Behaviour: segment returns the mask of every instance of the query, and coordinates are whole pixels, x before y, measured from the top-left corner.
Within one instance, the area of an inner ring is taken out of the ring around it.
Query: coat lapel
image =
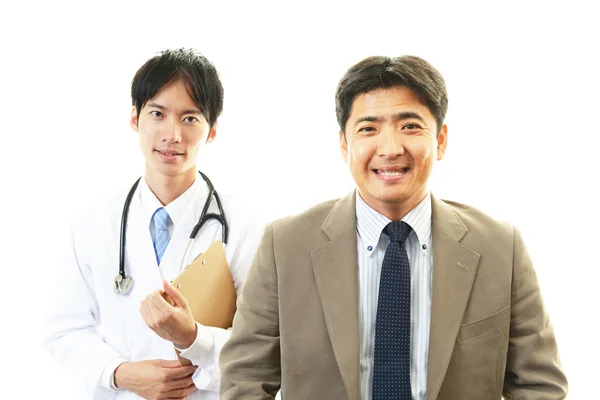
[[[359,399],[359,345],[358,298],[356,216],[355,203],[356,199],[354,191],[334,206],[321,228],[328,237],[329,241],[312,252],[312,262],[318,290],[328,331],[335,356],[349,399]]]
[[[456,339],[471,290],[479,261],[480,255],[471,249],[459,243],[468,230],[450,206],[432,195],[432,228],[433,252],[433,271],[431,317],[428,364],[427,389],[427,400],[432,400],[436,399],[448,367]]]
[[[127,225],[126,242],[126,273],[130,275],[134,279],[134,283],[131,294],[136,296],[141,300],[150,292],[161,287],[161,273],[156,258],[149,226],[151,218],[143,207],[139,196],[135,196],[130,207]]]

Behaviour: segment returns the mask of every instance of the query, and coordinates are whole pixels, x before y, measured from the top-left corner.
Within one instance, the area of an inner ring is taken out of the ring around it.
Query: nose
[[[177,121],[171,121],[168,123],[164,124],[162,134],[162,141],[169,143],[177,143],[181,142],[182,130]]]
[[[380,142],[378,149],[378,154],[380,157],[387,158],[391,159],[399,157],[403,155],[405,151],[403,144],[403,135],[398,132],[394,128],[390,127],[383,127],[380,136],[379,134]]]

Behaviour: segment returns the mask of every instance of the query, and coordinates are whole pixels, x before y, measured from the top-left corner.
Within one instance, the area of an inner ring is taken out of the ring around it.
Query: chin
[[[156,169],[160,174],[167,176],[176,176],[181,174],[182,172],[180,169],[176,168],[166,168],[163,166]]]
[[[388,196],[384,196],[379,198],[380,201],[384,203],[395,204],[399,204],[407,200],[408,196],[401,195],[392,195]]]
[[[388,190],[383,190],[377,191],[375,196],[371,196],[379,201],[387,203],[400,203],[405,201],[410,198],[413,193],[409,193],[408,191],[402,190],[401,191],[397,190],[389,190],[392,188],[388,188]]]

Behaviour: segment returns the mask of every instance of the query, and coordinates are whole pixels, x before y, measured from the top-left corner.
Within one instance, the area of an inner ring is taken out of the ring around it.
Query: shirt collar
[[[156,196],[149,187],[144,176],[144,178],[140,180],[140,198],[145,212],[149,217],[150,222],[156,210],[162,207],[165,208],[174,226],[177,226],[182,217],[184,212],[195,196],[199,185],[197,176],[193,184],[180,196],[165,206],[163,206]]]
[[[369,256],[373,253],[379,242],[383,230],[391,220],[382,214],[370,207],[361,197],[357,190],[356,203],[357,230],[365,246],[365,250]],[[416,235],[421,246],[428,243],[431,233],[431,197],[429,191],[425,198],[414,208],[405,215],[401,220],[410,225]]]

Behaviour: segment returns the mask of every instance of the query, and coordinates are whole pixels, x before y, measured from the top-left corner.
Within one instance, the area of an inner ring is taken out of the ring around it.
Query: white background
[[[225,89],[225,107],[216,141],[201,156],[200,167],[223,187],[243,191],[272,218],[297,212],[319,201],[347,194],[354,186],[338,149],[334,102],[335,85],[348,67],[366,56],[414,54],[429,60],[446,78],[449,95],[449,146],[446,159],[437,166],[431,187],[436,195],[473,205],[520,228],[535,263],[543,293],[556,332],[562,361],[571,385],[570,399],[590,399],[597,386],[598,350],[597,326],[600,222],[598,204],[600,78],[598,13],[586,2],[507,2],[440,5],[420,2],[272,2],[124,2],[118,5],[102,2],[63,3],[54,1],[2,4],[0,15],[1,152],[0,169],[2,186],[0,224],[3,287],[0,349],[4,373],[0,371],[0,398],[80,399],[78,384],[57,367],[41,347],[41,318],[71,217],[93,196],[129,185],[144,169],[134,133],[127,124],[130,111],[129,84],[137,68],[157,51],[166,47],[196,47],[218,66]]]

